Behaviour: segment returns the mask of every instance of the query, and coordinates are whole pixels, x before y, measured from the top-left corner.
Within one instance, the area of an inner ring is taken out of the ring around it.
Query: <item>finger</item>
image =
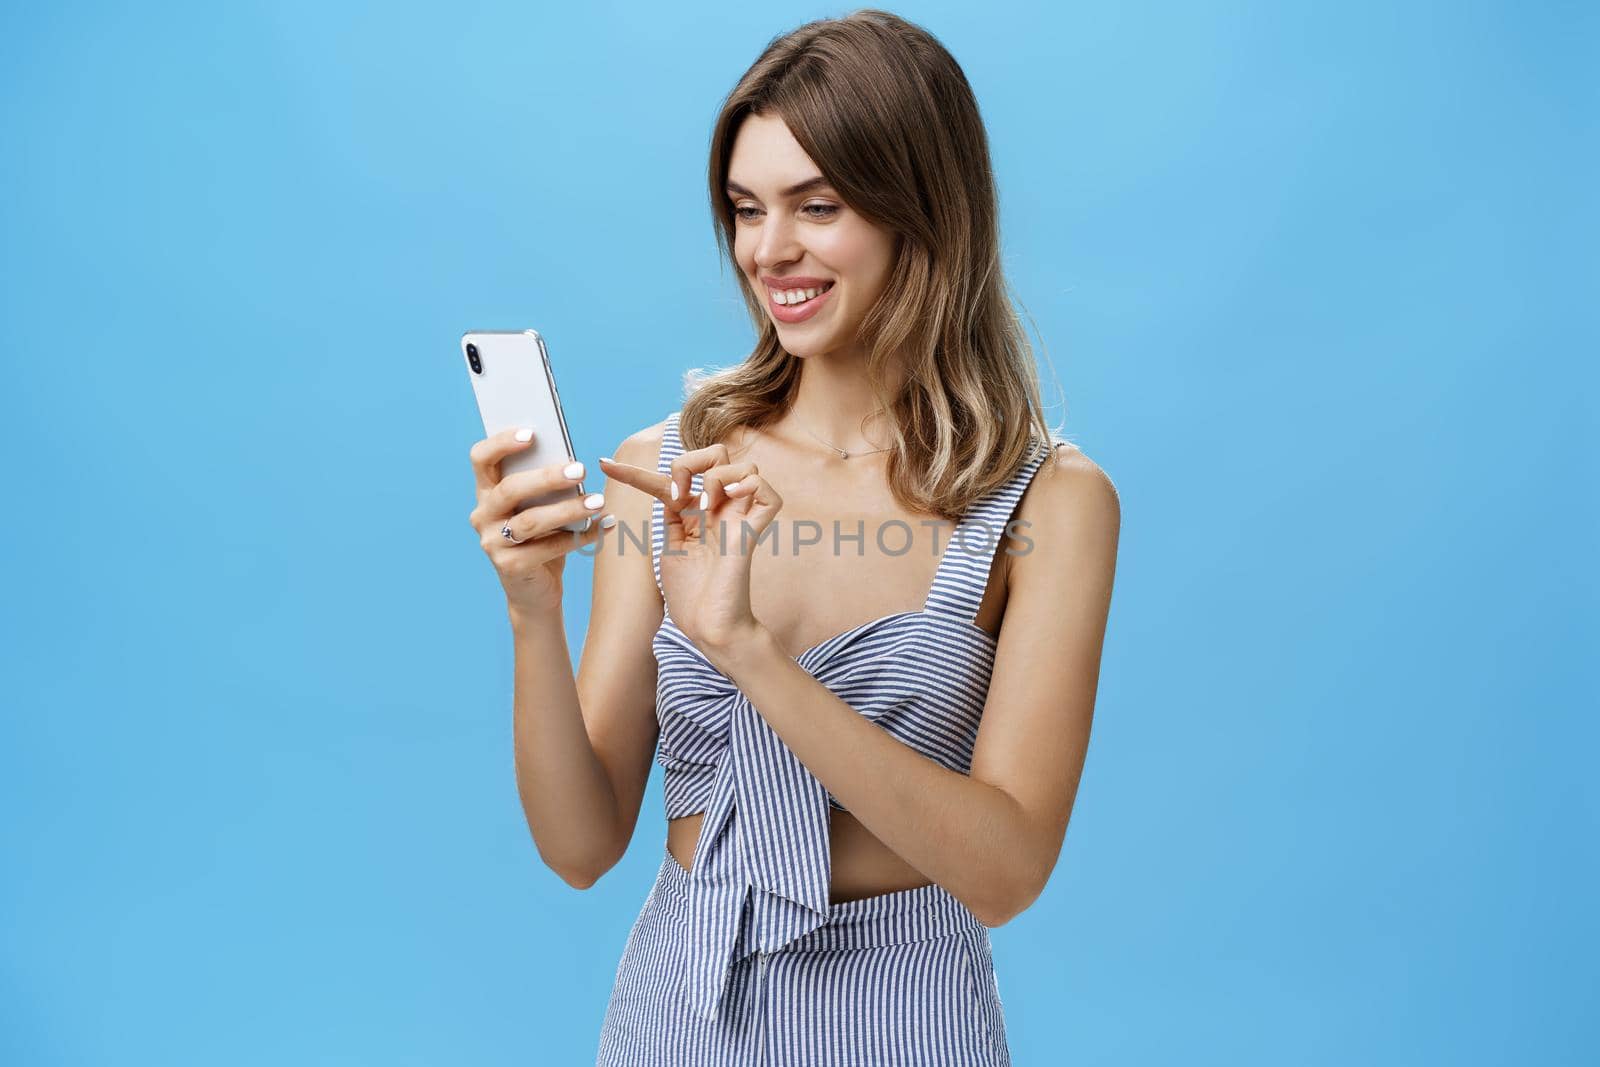
[[[566,464],[554,464],[508,475],[486,491],[483,497],[483,505],[486,515],[492,519],[503,519],[521,510],[519,503],[565,489],[575,489],[582,479],[584,472],[582,463],[574,461]]]
[[[697,506],[703,511],[712,512],[720,508],[725,498],[725,485],[757,471],[756,464],[748,462],[720,464],[704,472],[701,477],[702,491]]]
[[[733,496],[746,502],[747,508],[743,516],[750,525],[754,534],[759,536],[782,509],[782,498],[766,479],[758,474],[752,474],[739,481],[738,485],[730,491]]]
[[[741,519],[748,515],[750,504],[748,498],[739,496],[736,491],[743,482],[732,482],[723,487],[725,501],[719,514],[732,516]]]
[[[743,516],[748,514],[751,504],[751,498],[757,483],[749,476],[758,473],[753,466],[751,470],[737,479],[722,484],[722,490],[735,513]]]
[[[662,502],[665,546],[668,550],[679,550],[687,539],[698,534],[698,524],[684,521],[681,512],[691,503],[686,492],[679,494],[678,487],[671,475],[620,462],[610,457],[600,457],[600,467],[607,476],[644,492]]]
[[[670,476],[631,464],[623,463],[609,457],[600,457],[601,470],[610,478],[640,490],[666,503],[670,502]]]
[[[570,500],[527,508],[508,518],[502,525],[510,527],[513,536],[519,541],[529,541],[560,530],[563,525],[579,523],[596,516],[605,503],[602,493],[595,492],[581,498],[575,496]]]
[[[505,456],[529,447],[534,437],[532,428],[509,427],[475,443],[468,452],[475,475],[476,486],[479,490],[490,488],[500,481],[499,463]],[[519,439],[518,435],[523,433],[527,434],[526,440]]]
[[[674,458],[670,468],[670,477],[677,490],[675,494],[669,493],[670,503],[675,503],[679,509],[689,506],[693,478],[719,464],[729,463],[729,456],[725,445],[718,443],[706,447],[685,452]]]
[[[559,529],[540,537],[518,544],[503,541],[491,550],[491,554],[503,553],[495,557],[496,566],[513,577],[526,577],[556,557],[600,540],[607,532],[615,527],[617,521],[615,515],[605,515],[580,532]]]
[[[683,552],[691,531],[686,526],[681,508],[677,507],[674,501],[663,506],[664,551],[674,553]]]

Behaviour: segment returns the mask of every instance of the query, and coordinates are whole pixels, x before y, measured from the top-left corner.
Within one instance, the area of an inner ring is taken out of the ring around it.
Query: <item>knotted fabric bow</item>
[[[692,1009],[703,1018],[716,1019],[734,963],[757,952],[774,951],[827,923],[831,874],[828,794],[749,701],[725,675],[711,667],[675,627],[668,625],[677,652],[699,659],[699,670],[677,673],[673,689],[674,713],[693,719],[708,749],[723,742],[689,872],[690,921],[686,991]]]

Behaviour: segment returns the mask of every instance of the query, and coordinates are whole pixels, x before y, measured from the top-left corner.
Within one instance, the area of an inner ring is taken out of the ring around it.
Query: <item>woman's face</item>
[[[800,146],[780,116],[752,114],[742,122],[730,154],[728,195],[733,216],[736,261],[773,322],[784,350],[805,358],[849,350],[856,342],[859,325],[886,287],[893,261],[894,237],[848,207]],[[802,301],[806,293],[820,289],[822,293]]]

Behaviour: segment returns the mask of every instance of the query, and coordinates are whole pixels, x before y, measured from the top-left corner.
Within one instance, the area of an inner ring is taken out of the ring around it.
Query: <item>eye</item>
[[[821,220],[831,218],[838,214],[839,210],[837,205],[822,203],[806,204],[799,210],[813,220]],[[745,205],[733,208],[733,214],[736,220],[746,222],[752,221],[762,213],[762,209]]]

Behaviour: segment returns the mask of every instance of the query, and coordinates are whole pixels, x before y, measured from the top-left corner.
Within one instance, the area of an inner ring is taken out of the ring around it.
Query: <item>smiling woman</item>
[[[890,14],[864,9],[847,19],[813,22],[773,41],[726,99],[710,139],[709,193],[720,242],[739,269],[742,291],[759,336],[749,358],[704,382],[684,405],[680,427],[689,446],[724,439],[740,427],[763,427],[779,419],[803,360],[824,353],[847,351],[862,368],[865,386],[876,407],[886,410],[880,436],[894,454],[886,475],[898,502],[951,518],[1004,481],[1027,454],[1032,436],[1049,439],[1031,347],[1006,294],[999,252],[998,205],[987,140],[975,97],[958,63],[931,34]]]
[[[1010,1064],[1005,1018],[988,935],[1038,897],[1060,853],[1087,747],[1121,517],[1109,478],[1046,424],[1031,351],[1004,289],[987,141],[970,86],[951,54],[927,31],[877,9],[808,23],[772,41],[727,97],[712,132],[708,186],[720,244],[734,266],[757,333],[754,350],[601,460],[607,501],[627,529],[648,525],[648,556],[601,534],[589,627],[575,687],[569,684],[557,570],[540,576],[541,596],[514,608],[518,788],[542,858],[576,887],[592,885],[629,847],[653,758],[662,765],[667,837],[656,880],[623,947],[599,1040],[598,1065]],[[484,447],[480,522],[492,528],[517,487],[497,487],[486,464],[514,444]],[[505,564],[540,543],[507,547],[487,538]],[[802,532],[832,523],[832,546]]]

